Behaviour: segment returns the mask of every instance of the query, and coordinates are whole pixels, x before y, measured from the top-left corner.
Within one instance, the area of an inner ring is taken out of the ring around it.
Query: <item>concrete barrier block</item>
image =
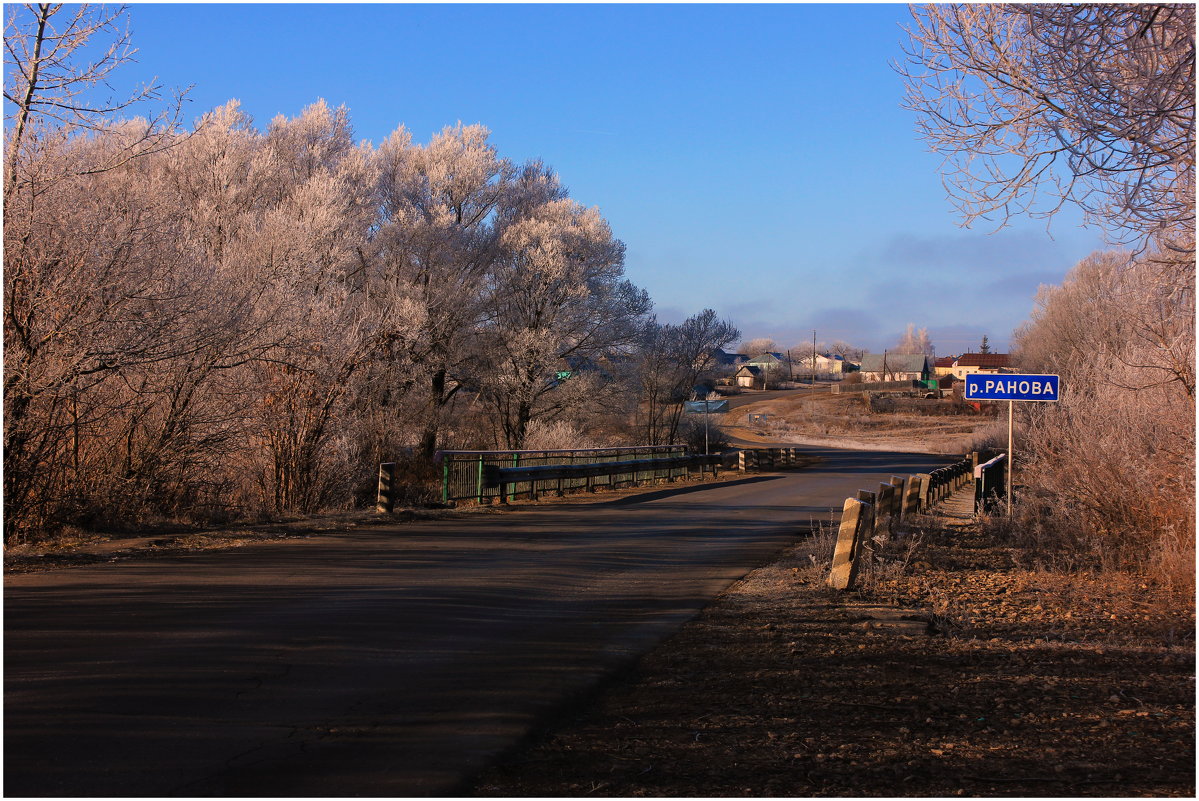
[[[917,502],[915,511],[921,513],[925,512],[932,501],[929,496],[931,488],[932,478],[930,474],[916,474],[918,489],[916,495]]]
[[[902,515],[905,519],[916,513],[918,508],[918,496],[920,485],[919,477],[915,475],[910,475],[905,482],[905,491],[902,506]]]
[[[904,501],[906,488],[906,480],[902,477],[893,475],[890,479],[890,483],[894,489],[891,514],[894,519],[899,520],[902,518]]]
[[[875,536],[886,536],[891,532],[892,510],[895,489],[892,485],[880,483],[879,489],[876,493],[877,502],[874,531]]]
[[[861,526],[862,533],[859,544],[864,546],[875,535],[876,522],[879,512],[877,493],[867,490],[859,490],[856,498],[867,506],[863,513],[863,520]],[[859,553],[855,549],[855,559],[859,557]]]
[[[394,493],[396,463],[382,463],[379,468],[376,511],[381,514],[390,513],[394,510]]]
[[[858,566],[855,551],[860,549],[860,542],[863,525],[864,511],[869,511],[870,505],[848,497],[844,503],[832,565],[827,583],[832,588],[842,590],[852,589],[857,580]]]

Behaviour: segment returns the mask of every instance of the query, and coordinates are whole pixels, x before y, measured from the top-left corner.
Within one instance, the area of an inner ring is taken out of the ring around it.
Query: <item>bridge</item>
[[[804,470],[741,474],[702,484],[668,485],[632,496],[582,495],[493,514],[485,510],[444,520],[394,524],[244,548],[122,561],[5,578],[5,790],[11,796],[181,795],[378,796],[454,795],[466,791],[471,777],[537,726],[675,631],[725,588],[802,536],[817,521],[836,520],[845,497],[897,474],[925,473],[948,462],[947,457],[804,448],[821,460]]]

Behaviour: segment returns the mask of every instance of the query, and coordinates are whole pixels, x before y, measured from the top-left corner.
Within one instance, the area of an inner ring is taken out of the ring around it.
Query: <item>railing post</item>
[[[905,519],[917,513],[919,504],[918,498],[921,481],[917,475],[910,475],[905,483],[905,490],[902,508],[902,515]]]
[[[509,501],[515,501],[515,497],[517,493],[517,488],[518,484],[515,482],[509,486],[511,486],[510,496],[508,498]],[[520,457],[520,453],[513,453],[513,468],[519,467]],[[503,495],[503,489],[501,486],[501,495]]]
[[[443,504],[449,504],[449,489],[450,467],[450,458],[447,456],[443,456],[443,483],[442,500]]]
[[[376,512],[381,513],[391,513],[394,508],[394,497],[395,463],[381,463],[379,470]]]
[[[863,519],[868,511],[868,505],[852,498],[847,498],[844,504],[832,565],[827,584],[834,589],[851,590],[856,582],[859,564],[857,553],[860,549],[860,543],[863,526]]]
[[[855,548],[854,555],[855,561],[861,557],[863,548],[869,549],[869,541],[876,533],[877,520],[881,513],[876,493],[865,490],[858,490],[857,499],[865,505],[866,509],[863,514],[863,519],[860,526],[861,535],[858,540],[858,544]]]
[[[484,499],[483,492],[484,462],[484,458],[481,454],[478,460],[477,483],[477,502],[481,505]]]
[[[880,482],[877,494],[877,508],[874,532],[876,536],[882,533],[890,533],[892,529],[893,512],[895,488],[892,484]]]
[[[974,482],[975,512],[976,516],[981,514],[985,511],[983,501],[984,496],[983,492],[985,481],[985,472],[978,463],[977,458],[977,452],[974,453],[975,461],[973,472]]]
[[[893,488],[893,497],[892,502],[891,515],[896,522],[902,520],[904,509],[906,482],[904,478],[899,476],[891,476],[890,483]]]
[[[918,474],[918,492],[917,511],[921,513],[926,513],[931,502],[929,497],[932,486],[932,478],[931,474]]]

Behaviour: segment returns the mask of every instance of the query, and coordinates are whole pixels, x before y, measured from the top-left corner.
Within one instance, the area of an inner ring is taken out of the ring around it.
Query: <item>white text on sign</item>
[[[965,376],[964,397],[968,400],[1052,401],[1060,400],[1060,376],[1043,374],[1004,374],[970,373]]]
[[[1000,380],[985,379],[983,383],[983,391],[988,394],[1033,395],[1043,395],[1056,398],[1055,386],[1050,382],[1034,380],[1030,381]]]

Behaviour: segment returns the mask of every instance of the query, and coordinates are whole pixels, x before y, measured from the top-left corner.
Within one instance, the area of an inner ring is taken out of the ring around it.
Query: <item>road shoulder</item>
[[[474,793],[483,796],[892,796],[1005,795],[1194,796],[1194,615],[1141,609],[1127,601],[1127,589],[1079,580],[1063,593],[1058,575],[1026,565],[1020,554],[991,541],[979,526],[927,519],[891,565],[880,565],[863,593],[839,594],[825,588],[812,543],[805,541],[731,587],[691,623],[642,660],[635,674],[477,779]]]

